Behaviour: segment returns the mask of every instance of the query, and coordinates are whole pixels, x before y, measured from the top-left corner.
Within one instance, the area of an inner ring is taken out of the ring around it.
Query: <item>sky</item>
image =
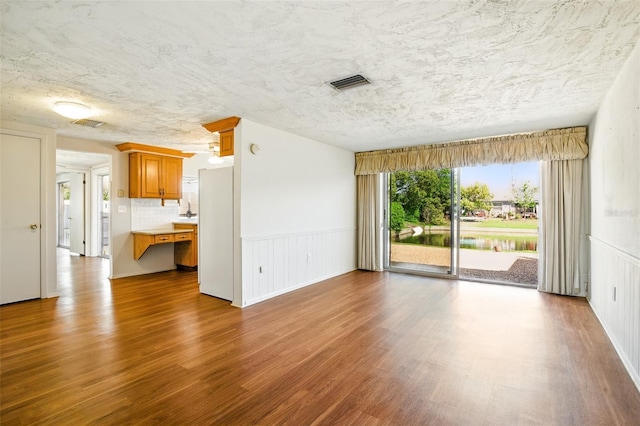
[[[478,166],[461,168],[460,173],[461,186],[470,186],[477,182],[486,184],[494,196],[493,200],[508,200],[512,198],[512,182],[517,187],[528,181],[534,186],[539,187],[539,163],[535,161],[533,162],[527,162],[511,164],[497,164],[486,166]]]

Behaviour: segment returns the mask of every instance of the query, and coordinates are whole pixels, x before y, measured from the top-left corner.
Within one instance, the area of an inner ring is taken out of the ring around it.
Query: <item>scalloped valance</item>
[[[452,142],[449,143],[355,153],[356,175],[366,175],[404,170],[410,171],[443,168],[450,168],[503,163],[511,163],[527,161],[583,159],[588,155],[587,134],[587,127],[573,127],[538,132]]]

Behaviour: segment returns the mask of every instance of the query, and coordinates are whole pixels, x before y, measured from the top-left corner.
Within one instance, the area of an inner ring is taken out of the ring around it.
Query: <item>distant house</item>
[[[493,200],[490,202],[492,206],[489,212],[489,217],[504,217],[510,213],[514,214],[514,215],[518,213],[518,208],[514,204],[512,200]],[[534,213],[536,218],[538,213],[539,207],[539,203],[536,199],[536,204],[532,212],[528,212],[526,216],[531,217]]]
[[[515,207],[512,202],[513,201],[507,200],[493,200],[489,203],[491,203],[491,208],[488,214],[492,217],[503,217],[510,213],[515,213]]]

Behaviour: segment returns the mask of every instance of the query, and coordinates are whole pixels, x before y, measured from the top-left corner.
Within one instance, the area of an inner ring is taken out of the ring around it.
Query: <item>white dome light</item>
[[[92,113],[91,108],[85,105],[73,102],[64,102],[56,102],[53,108],[55,112],[63,116],[74,119],[81,119],[89,117]]]

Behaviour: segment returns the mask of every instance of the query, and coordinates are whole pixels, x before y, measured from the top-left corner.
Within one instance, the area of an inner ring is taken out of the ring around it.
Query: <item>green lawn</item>
[[[478,227],[485,228],[502,228],[525,229],[538,229],[538,221],[535,219],[518,219],[514,220],[492,219],[488,219],[481,222],[477,222],[473,223]]]

